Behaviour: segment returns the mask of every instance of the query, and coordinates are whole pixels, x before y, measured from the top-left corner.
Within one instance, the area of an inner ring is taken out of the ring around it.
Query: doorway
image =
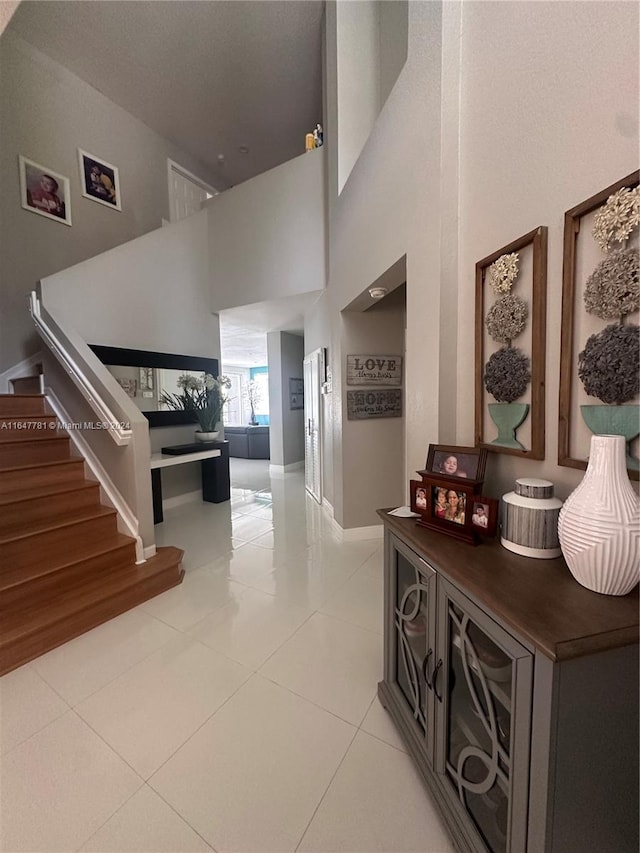
[[[305,488],[318,503],[322,503],[322,473],[321,422],[321,378],[323,374],[323,356],[321,348],[304,357],[303,367],[304,383],[305,458]]]
[[[175,162],[169,159],[168,166],[170,222],[176,222],[200,211],[204,202],[218,193],[216,189],[210,186]]]

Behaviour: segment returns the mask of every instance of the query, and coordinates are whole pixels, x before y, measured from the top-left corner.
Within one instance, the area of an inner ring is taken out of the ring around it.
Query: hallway
[[[343,541],[338,527],[304,491],[303,472],[270,478],[268,461],[232,459],[232,502],[224,504],[189,503],[165,510],[165,523],[157,528],[157,545],[172,544],[184,548],[184,583],[0,679],[1,791],[0,849],[4,851],[124,851],[152,853],[187,851],[422,851],[448,853],[454,849],[394,729],[375,696],[382,670],[382,539]]]

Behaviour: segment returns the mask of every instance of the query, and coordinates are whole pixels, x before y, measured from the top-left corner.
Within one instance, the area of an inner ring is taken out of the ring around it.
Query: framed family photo
[[[78,151],[79,165],[83,196],[113,209],[121,211],[121,201],[119,175],[117,167],[79,148]]]
[[[66,225],[71,226],[70,195],[70,182],[68,178],[42,165],[19,155],[19,167],[21,204],[24,209]]]
[[[429,445],[428,454],[424,473],[447,478],[464,479],[475,481],[483,481],[486,467],[487,450],[483,448],[442,445]]]
[[[476,485],[470,479],[460,478],[458,482],[421,472],[422,481],[410,481],[411,509],[420,516],[417,523],[422,526],[476,545],[478,535],[487,534],[484,529],[480,529],[482,522],[475,525],[472,518],[476,503],[480,501],[486,502],[475,494]]]

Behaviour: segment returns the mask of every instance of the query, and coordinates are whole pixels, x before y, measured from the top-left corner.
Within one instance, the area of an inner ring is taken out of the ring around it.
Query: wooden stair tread
[[[84,458],[76,456],[67,459],[55,460],[47,462],[38,462],[8,467],[0,467],[0,472],[6,473],[9,472],[17,472],[22,471],[27,472],[34,469],[39,469],[59,466],[74,465],[72,464],[84,463]]]
[[[35,578],[41,578],[72,567],[78,566],[91,559],[111,552],[115,552],[122,547],[135,544],[135,540],[131,537],[124,534],[116,533],[109,536],[107,541],[90,543],[82,547],[75,547],[69,557],[60,557],[51,564],[32,568],[27,575],[22,568],[18,573],[19,577],[15,581],[11,579],[12,570],[8,569],[0,578],[0,590],[6,590],[24,583],[28,584]]]
[[[12,429],[0,427],[0,444],[4,447],[12,444],[22,448],[32,442],[47,441],[69,441],[69,434],[63,430],[46,428],[40,429]]]
[[[65,511],[63,515],[53,517],[49,519],[27,523],[22,528],[18,525],[14,525],[14,529],[10,533],[0,534],[0,546],[19,540],[27,540],[35,535],[66,527],[71,527],[80,521],[84,521],[117,515],[116,509],[98,504]]]
[[[92,489],[99,485],[96,481],[84,480],[85,481],[52,483],[43,487],[35,487],[18,490],[5,494],[0,494],[0,507],[21,502],[25,502],[36,499],[50,497],[59,496],[69,492]]]
[[[86,580],[76,586],[73,591],[18,610],[4,615],[0,627],[0,649],[41,630],[45,627],[68,620],[75,614],[93,606],[97,607],[138,585],[178,566],[184,553],[181,549],[171,546],[157,549],[156,555],[140,565],[133,564]],[[180,581],[183,573],[180,569],[176,583]]]

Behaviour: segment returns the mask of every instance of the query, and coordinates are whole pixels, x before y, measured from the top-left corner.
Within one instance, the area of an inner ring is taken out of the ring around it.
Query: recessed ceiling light
[[[247,154],[249,153],[249,149],[246,145],[242,145],[238,147],[238,152],[242,154]]]

